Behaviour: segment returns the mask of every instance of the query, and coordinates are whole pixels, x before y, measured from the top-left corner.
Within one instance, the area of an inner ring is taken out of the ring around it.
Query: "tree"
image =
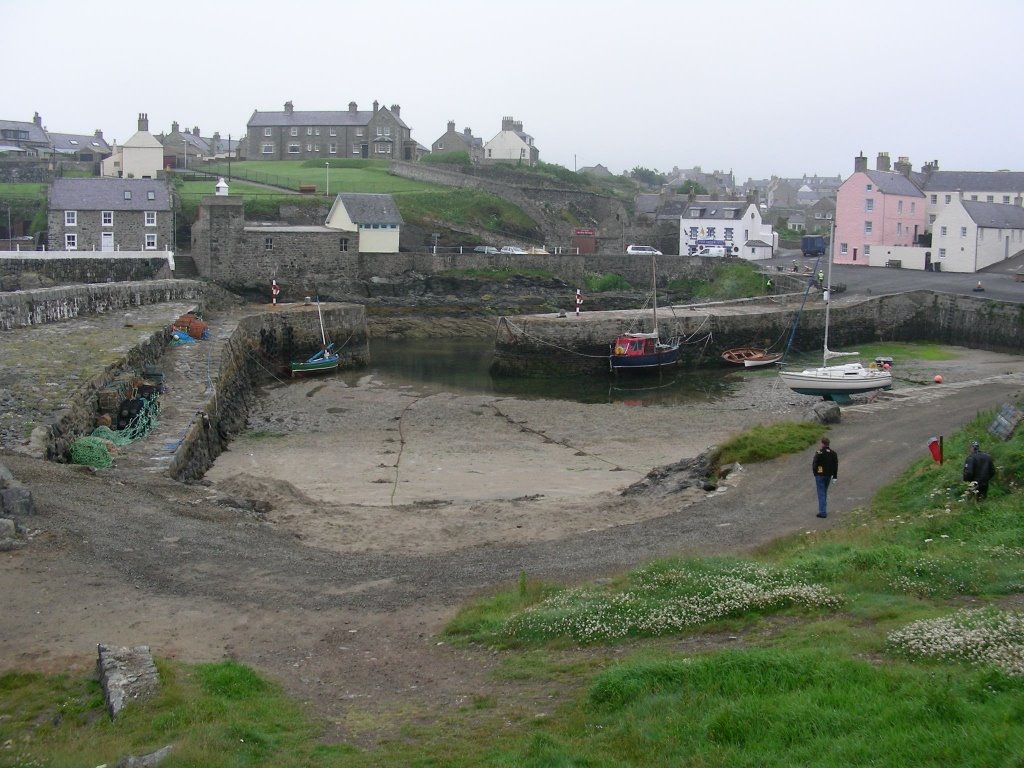
[[[631,178],[645,185],[653,187],[660,186],[666,182],[667,176],[657,171],[637,166],[629,174]]]
[[[678,193],[684,195],[694,194],[695,195],[705,195],[709,194],[707,189],[697,182],[693,180],[686,180],[678,189]]]

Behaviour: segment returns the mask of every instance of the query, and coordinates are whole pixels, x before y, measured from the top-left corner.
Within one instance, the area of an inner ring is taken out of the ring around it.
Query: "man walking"
[[[980,450],[980,444],[976,441],[971,442],[971,452],[965,462],[963,470],[963,482],[974,483],[975,492],[978,499],[982,500],[986,498],[989,484],[995,473],[995,467],[990,455]]]
[[[830,484],[837,480],[838,470],[838,456],[830,447],[829,437],[822,437],[819,448],[814,455],[812,465],[812,472],[815,479],[818,503],[818,509],[817,518],[827,518],[827,496]]]

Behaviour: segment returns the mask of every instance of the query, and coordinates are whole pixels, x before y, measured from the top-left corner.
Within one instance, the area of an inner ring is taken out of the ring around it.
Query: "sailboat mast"
[[[830,310],[831,302],[831,277],[834,249],[834,242],[835,220],[834,215],[830,227],[829,250],[829,257],[825,284],[822,287],[823,295],[826,299],[823,353],[823,367],[828,365],[829,354],[828,343]]]
[[[652,254],[652,296],[653,318],[653,331],[656,337],[658,336],[657,307],[657,291],[656,268],[656,256]]]
[[[320,326],[323,346],[325,350],[327,347],[326,337],[321,306],[317,295],[317,303],[318,315]]]

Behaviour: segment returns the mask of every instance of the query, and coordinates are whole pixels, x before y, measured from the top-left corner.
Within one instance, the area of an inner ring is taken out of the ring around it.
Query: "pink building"
[[[835,219],[835,236],[832,244],[834,263],[868,265],[873,247],[914,245],[918,236],[925,233],[927,226],[926,197],[911,177],[911,167],[907,158],[901,157],[896,164],[897,171],[890,171],[889,154],[880,152],[875,170],[867,170],[867,158],[862,154],[855,159],[855,172],[838,188]]]

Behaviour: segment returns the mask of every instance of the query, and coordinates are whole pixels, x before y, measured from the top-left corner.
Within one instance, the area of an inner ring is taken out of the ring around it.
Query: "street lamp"
[[[11,207],[10,203],[5,203],[7,210],[7,230],[8,250],[13,251],[13,237],[11,221]]]
[[[187,160],[188,154],[187,156],[188,140],[184,138],[182,139],[184,146],[184,170],[188,171],[187,170]]]
[[[329,161],[325,161],[325,166],[326,170],[325,174],[326,176],[326,195],[329,199],[329,167],[330,169]]]

